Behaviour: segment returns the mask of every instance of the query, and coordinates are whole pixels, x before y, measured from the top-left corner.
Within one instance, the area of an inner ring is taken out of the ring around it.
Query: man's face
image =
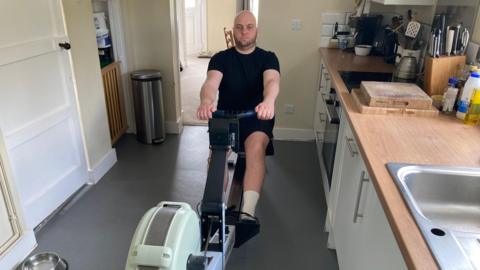
[[[235,20],[234,24],[234,28],[233,30],[236,47],[243,49],[248,49],[254,47],[256,43],[257,31],[255,19],[251,14],[246,13],[241,15]]]

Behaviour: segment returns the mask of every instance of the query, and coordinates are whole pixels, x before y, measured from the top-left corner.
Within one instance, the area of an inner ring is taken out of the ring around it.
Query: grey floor
[[[163,144],[154,146],[137,143],[134,136],[126,136],[116,146],[118,161],[97,185],[93,186],[74,204],[57,215],[37,233],[38,247],[33,253],[47,250],[57,252],[68,261],[71,270],[123,270],[131,239],[138,222],[147,209],[164,200],[183,201],[195,206],[202,196],[205,181],[208,150],[208,136],[205,127],[186,127],[181,136],[170,135]],[[228,264],[228,269],[338,269],[335,253],[326,248],[327,234],[323,231],[326,206],[322,188],[314,142],[291,142],[275,141],[276,155],[267,159],[267,173],[266,180],[257,209],[257,214],[261,222],[261,233],[240,248],[234,250]]]

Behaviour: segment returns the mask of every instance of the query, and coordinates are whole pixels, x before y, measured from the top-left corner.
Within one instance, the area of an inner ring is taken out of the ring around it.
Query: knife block
[[[453,77],[457,75],[459,70],[463,69],[466,61],[466,55],[461,55],[459,56],[441,56],[438,58],[434,58],[430,56],[425,57],[424,87],[424,91],[430,96],[435,95],[443,95],[445,90],[448,85],[448,81],[449,77]]]

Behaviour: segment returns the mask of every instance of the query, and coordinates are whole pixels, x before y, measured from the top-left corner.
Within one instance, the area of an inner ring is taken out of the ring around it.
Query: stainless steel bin
[[[133,96],[136,126],[137,139],[142,142],[150,144],[155,143],[162,143],[165,139],[165,123],[163,99],[161,81],[161,73],[157,70],[138,70],[131,74]]]

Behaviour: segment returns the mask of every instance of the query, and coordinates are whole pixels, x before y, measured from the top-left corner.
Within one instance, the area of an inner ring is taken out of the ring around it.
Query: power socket
[[[294,114],[295,110],[295,106],[292,104],[284,104],[284,112],[287,114]]]
[[[291,30],[294,31],[301,31],[302,29],[302,21],[299,19],[292,19],[291,22]]]

